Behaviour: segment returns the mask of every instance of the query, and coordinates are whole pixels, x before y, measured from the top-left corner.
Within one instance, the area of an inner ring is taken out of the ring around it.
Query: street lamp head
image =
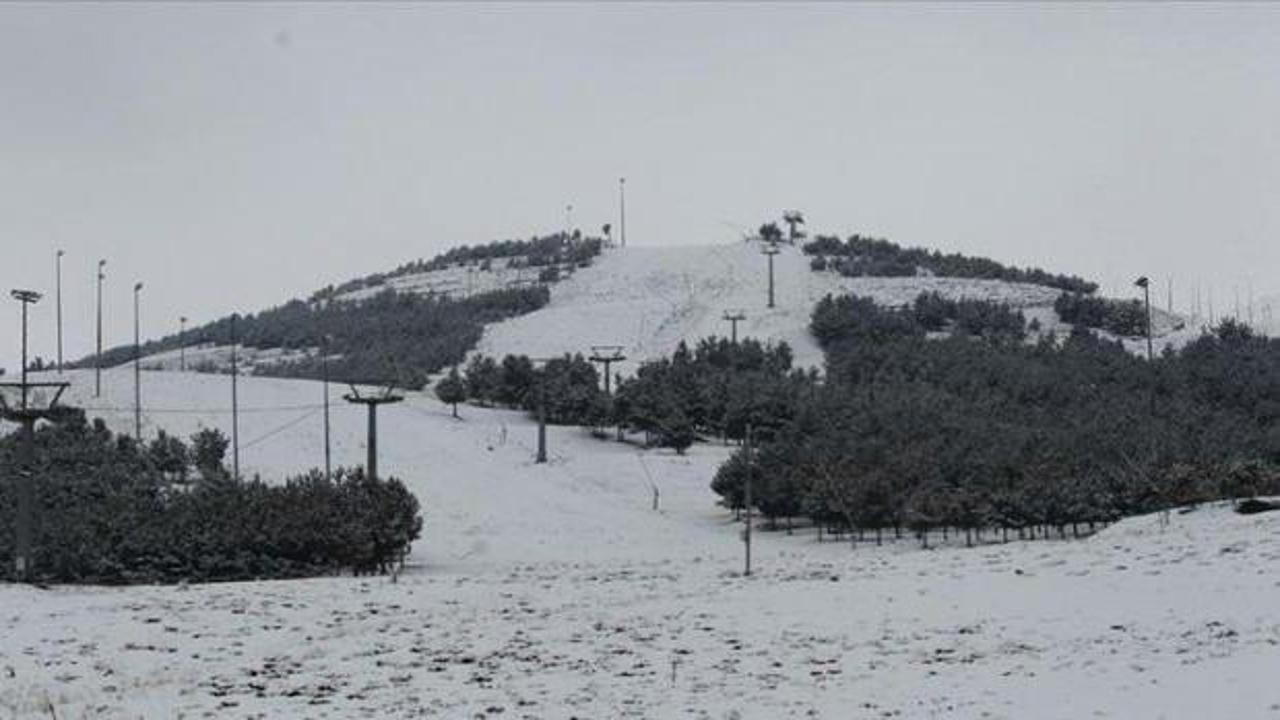
[[[11,291],[11,297],[24,303],[34,303],[39,301],[42,297],[41,293],[31,290],[15,289]]]
[[[1137,279],[1134,284],[1135,286],[1143,288],[1147,288],[1149,285],[1149,281],[1146,276],[1142,276]]]
[[[143,287],[143,283],[141,282],[137,282],[134,287],[134,292],[136,293],[140,291]]]
[[[58,249],[56,254],[59,258],[63,257],[65,255],[65,251],[60,249]]]

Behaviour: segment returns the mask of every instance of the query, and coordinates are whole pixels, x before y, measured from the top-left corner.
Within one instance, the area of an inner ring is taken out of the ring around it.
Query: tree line
[[[35,469],[38,514],[35,548],[36,580],[45,582],[118,584],[304,577],[342,572],[384,572],[403,559],[423,528],[418,501],[398,479],[369,479],[361,469],[337,469],[330,480],[316,469],[277,484],[233,478],[222,463],[229,442],[217,430],[203,429],[186,442],[163,433],[149,443],[140,444],[128,435],[114,435],[99,418],[89,423],[78,409],[56,423],[42,425],[36,432]],[[17,472],[9,470],[0,475],[0,579],[12,580]],[[20,437],[16,432],[0,439],[0,468],[18,469]]]
[[[1148,320],[1146,310],[1139,300],[1117,300],[1064,292],[1055,300],[1054,307],[1056,313],[1063,322],[1104,330],[1116,336],[1131,337],[1146,335]]]
[[[915,531],[927,540],[928,532],[958,528],[971,536],[986,529],[1023,534],[1055,528],[1062,534],[1127,515],[1217,499],[1280,492],[1280,343],[1256,336],[1247,327],[1227,321],[1180,351],[1167,351],[1152,364],[1078,326],[1068,337],[1009,342],[1018,334],[961,332],[930,340],[918,308],[882,308],[865,299],[847,296],[826,299],[815,308],[811,327],[827,353],[827,375],[815,393],[800,396],[791,413],[757,418],[758,450],[752,458],[754,508],[773,521],[802,517],[835,532]],[[741,450],[718,470],[712,486],[728,507],[742,508],[747,458]]]
[[[404,276],[440,270],[455,265],[476,265],[483,270],[488,270],[492,261],[498,259],[510,259],[515,267],[523,266],[534,267],[556,266],[585,267],[601,252],[604,242],[602,238],[586,236],[576,230],[572,233],[562,232],[544,236],[532,236],[528,240],[510,239],[471,246],[465,245],[457,246],[430,259],[421,259],[403,264],[389,272],[373,274],[321,289],[312,295],[311,301],[327,300],[355,291],[385,285],[387,281]]]
[[[305,357],[254,369],[259,375],[321,379],[327,361],[329,376],[336,381],[373,384],[394,381],[407,388],[422,388],[429,375],[459,361],[477,343],[486,324],[538,310],[549,302],[550,292],[546,286],[494,290],[465,298],[385,292],[363,301],[313,303],[296,300],[257,314],[236,318],[234,335],[242,346],[254,348],[315,349]],[[205,344],[230,345],[232,338],[232,318],[227,317],[187,331],[184,338],[174,334],[142,345],[143,356],[178,348],[182,342],[189,346]],[[103,364],[107,367],[132,361],[134,350],[130,345],[103,352]],[[93,357],[78,362],[79,367],[93,367]]]
[[[832,235],[818,235],[802,246],[804,253],[813,256],[811,266],[814,271],[832,270],[849,277],[911,277],[923,272],[940,277],[989,279],[1033,284],[1056,288],[1075,293],[1090,294],[1097,290],[1097,284],[1072,275],[1055,274],[1036,268],[1020,268],[1004,265],[992,259],[952,253],[946,254],[921,248],[905,248],[887,240],[853,234],[843,241]]]
[[[580,354],[567,354],[538,366],[525,355],[508,355],[499,360],[483,355],[473,356],[463,372],[455,368],[434,386],[440,400],[455,406],[468,401],[481,405],[517,408],[536,415],[542,402],[548,422],[592,428],[600,432],[613,427],[622,437],[629,433],[642,436],[645,445],[669,447],[681,453],[701,436],[740,441],[751,419],[761,415],[790,414],[797,394],[812,391],[818,374],[792,369],[792,350],[784,343],[766,344],[750,338],[735,343],[726,338],[711,337],[699,341],[692,349],[682,341],[671,356],[642,364],[631,378],[617,377],[612,396],[604,393],[598,368]]]

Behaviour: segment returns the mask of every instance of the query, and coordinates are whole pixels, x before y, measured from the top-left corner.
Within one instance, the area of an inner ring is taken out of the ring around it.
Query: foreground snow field
[[[427,527],[398,583],[380,577],[168,587],[32,589],[0,586],[0,717],[443,717],[583,718],[974,717],[1256,718],[1280,716],[1280,573],[1280,513],[1242,518],[1223,507],[1125,521],[1084,541],[1044,541],[922,551],[907,540],[878,547],[817,542],[812,534],[759,533],[756,576],[743,579],[737,526],[715,504],[707,482],[727,449],[698,445],[687,458],[591,439],[579,430],[551,429],[552,463],[532,465],[533,427],[517,413],[466,408],[458,422],[436,401],[415,395],[380,418],[383,471],[404,478],[423,502]],[[247,377],[241,384],[243,468],[271,478],[321,461],[318,383]],[[184,436],[202,425],[229,426],[227,377],[146,372],[147,433],[159,424]],[[72,402],[95,408],[119,431],[132,428],[127,374],[109,373],[103,399],[91,398],[92,374],[73,372]],[[363,460],[364,414],[340,403],[334,406],[335,459],[348,465]],[[661,511],[651,510],[654,485],[660,490]]]

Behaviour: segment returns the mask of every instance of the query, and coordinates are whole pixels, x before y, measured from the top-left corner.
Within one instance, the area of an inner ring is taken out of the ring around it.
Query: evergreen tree
[[[466,401],[468,388],[467,384],[459,373],[455,365],[446,377],[436,382],[435,393],[440,401],[451,405],[453,417],[458,419],[458,404]]]

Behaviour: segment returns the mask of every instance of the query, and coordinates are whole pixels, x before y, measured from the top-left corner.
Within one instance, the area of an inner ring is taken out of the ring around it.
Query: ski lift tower
[[[611,365],[616,362],[620,362],[626,359],[621,345],[593,345],[590,360],[594,363],[602,364],[604,368],[604,389],[606,397],[611,395]]]
[[[393,384],[389,384],[379,392],[375,392],[363,394],[353,383],[350,387],[351,392],[343,397],[349,402],[355,404],[365,405],[368,411],[367,474],[371,480],[377,480],[377,410],[380,405],[402,402],[404,396],[396,393]]]

